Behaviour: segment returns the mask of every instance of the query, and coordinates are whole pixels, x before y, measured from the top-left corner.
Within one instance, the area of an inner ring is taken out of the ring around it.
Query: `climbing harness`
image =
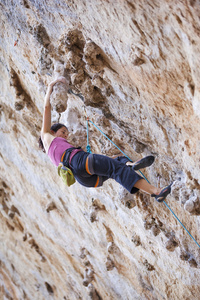
[[[88,124],[89,122],[95,126],[95,128],[103,134],[105,138],[107,138],[119,151],[131,161],[132,161],[115,143],[96,125],[87,117],[86,116],[87,124],[87,146],[86,148],[89,153],[91,153],[91,148],[89,144],[89,126]],[[200,248],[200,246],[199,244],[191,234],[186,228],[173,211],[167,204],[164,200],[162,203],[164,203],[166,206],[171,212],[177,220],[185,230],[191,238],[192,238],[199,248]],[[139,170],[140,173],[149,184],[150,184],[149,180],[145,177],[143,173]]]

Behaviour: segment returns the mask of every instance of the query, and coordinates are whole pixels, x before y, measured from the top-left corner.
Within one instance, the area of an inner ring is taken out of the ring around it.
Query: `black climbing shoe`
[[[133,166],[132,165],[133,170],[137,171],[137,170],[148,167],[152,165],[155,159],[155,157],[151,155],[150,155],[148,156],[147,156],[135,162]]]
[[[159,194],[159,195],[152,194],[152,195],[150,196],[155,197],[155,199],[159,202],[163,202],[171,191],[171,187],[173,183],[172,183],[168,186],[163,188]]]

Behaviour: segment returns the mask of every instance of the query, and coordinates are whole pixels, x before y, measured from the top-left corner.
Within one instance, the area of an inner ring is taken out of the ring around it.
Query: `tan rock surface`
[[[68,189],[61,182],[56,169],[45,154],[39,151],[37,143],[41,128],[44,96],[47,84],[59,75],[66,77],[73,92],[84,96],[85,100],[67,92],[63,86],[56,86],[52,95],[53,121],[63,121],[71,130],[70,141],[77,146],[86,147],[86,125],[84,107],[92,121],[134,160],[152,153],[156,156],[155,165],[145,170],[144,174],[153,184],[162,186],[174,181],[172,193],[167,199],[167,203],[199,243],[200,185],[199,163],[200,129],[200,54],[200,10],[199,1],[110,1],[63,1],[0,0],[0,165],[0,299],[7,299],[188,299],[199,299],[200,290],[199,281],[200,249],[180,225],[166,206],[141,193],[132,196],[111,179],[98,189],[86,189],[77,183]],[[90,143],[93,152],[111,155],[119,152],[90,124]]]

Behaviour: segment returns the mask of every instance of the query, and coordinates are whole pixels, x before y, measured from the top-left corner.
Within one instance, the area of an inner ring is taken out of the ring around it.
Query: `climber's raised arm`
[[[53,90],[53,86],[58,82],[60,82],[66,84],[67,82],[65,77],[60,77],[55,80],[51,82],[50,83],[48,86],[45,97],[44,106],[43,119],[41,133],[41,139],[43,143],[46,150],[47,150],[50,144],[52,139],[50,135],[51,135],[51,108],[50,97]]]
[[[47,91],[45,97],[44,107],[43,120],[41,134],[42,136],[45,133],[50,133],[51,123],[51,108],[50,97],[53,90],[53,86],[58,82],[62,82],[62,83],[66,84],[67,81],[66,81],[65,77],[60,77],[50,83],[48,86]]]
[[[50,133],[51,121],[51,109],[50,96],[52,92],[54,83],[53,85],[51,82],[48,86],[47,91],[45,97],[44,107],[43,118],[42,128],[41,133],[42,138],[44,134],[48,132]]]

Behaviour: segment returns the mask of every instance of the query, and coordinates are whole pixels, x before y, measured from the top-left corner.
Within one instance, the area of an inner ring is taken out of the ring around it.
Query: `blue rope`
[[[87,144],[86,149],[88,153],[92,153],[91,150],[91,148],[89,144],[89,130],[88,121],[88,117],[87,120]]]
[[[88,149],[89,149],[91,153],[91,152],[89,144],[89,134],[88,125],[88,121],[94,125],[97,129],[98,130],[115,146],[121,153],[131,161],[132,161],[116,144],[109,138],[105,135],[103,131],[90,120],[87,117],[87,145],[88,143],[87,148]],[[193,236],[190,233],[179,219],[173,211],[167,204],[164,200],[163,202],[166,206],[171,212],[181,225],[189,235],[195,242],[200,249],[200,246]],[[139,171],[140,173],[149,184],[151,183],[148,180],[140,170]],[[88,147],[89,145],[89,148],[88,148]]]
[[[100,131],[102,130],[97,126],[90,120],[88,121],[90,122],[104,135],[117,149],[126,157],[132,162],[132,161],[119,147],[109,138],[102,132],[104,131]],[[148,180],[140,170],[139,169],[140,174],[144,177],[147,182],[150,183]]]
[[[164,200],[163,202],[166,206],[172,213],[174,216],[186,231],[189,235],[195,242],[198,246],[200,249],[200,246],[196,240],[195,239],[190,233],[179,219],[172,210],[167,204]]]

